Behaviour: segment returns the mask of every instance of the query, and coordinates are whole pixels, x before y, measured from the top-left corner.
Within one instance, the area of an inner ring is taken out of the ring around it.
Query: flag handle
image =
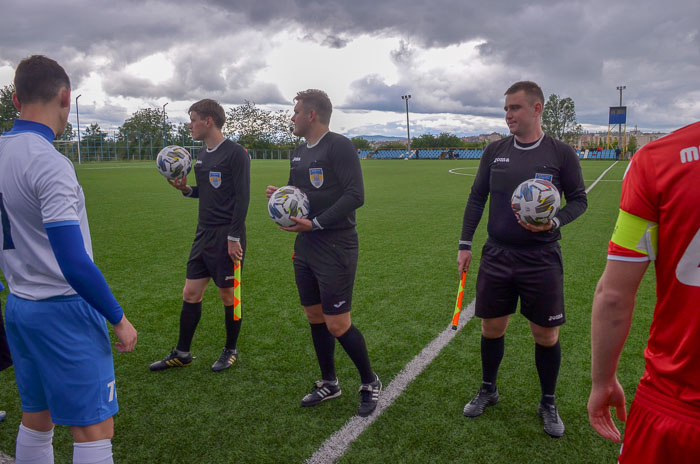
[[[466,271],[463,271],[462,274],[459,286],[458,291],[455,308],[452,319],[452,330],[457,330],[458,325],[462,307],[463,297],[466,278]]]
[[[234,305],[233,316],[235,322],[241,319],[241,262],[237,259],[234,263]]]

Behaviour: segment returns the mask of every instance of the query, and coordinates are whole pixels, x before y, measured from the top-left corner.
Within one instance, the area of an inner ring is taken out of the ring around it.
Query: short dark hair
[[[224,125],[226,118],[225,112],[222,106],[217,101],[210,99],[203,99],[193,104],[192,104],[188,110],[188,114],[194,111],[202,118],[211,117],[214,123],[218,129],[222,129]]]
[[[504,95],[510,95],[518,92],[519,91],[524,91],[526,95],[531,101],[534,105],[537,101],[544,105],[544,97],[543,92],[539,85],[534,82],[530,81],[521,81],[515,83],[508,88]]]
[[[324,124],[329,124],[332,112],[332,104],[326,92],[316,89],[310,89],[298,92],[294,100],[297,101],[301,101],[304,108],[307,112],[311,109],[315,110],[320,122]]]
[[[17,67],[14,80],[15,92],[21,105],[39,102],[46,103],[54,99],[63,87],[70,89],[70,80],[64,69],[54,60],[42,55],[33,55],[22,60]]]

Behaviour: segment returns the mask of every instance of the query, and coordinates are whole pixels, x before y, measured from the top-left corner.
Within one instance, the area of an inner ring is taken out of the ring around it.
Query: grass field
[[[183,198],[168,185],[149,162],[89,164],[76,167],[86,195],[95,259],[140,336],[135,352],[115,357],[120,412],[115,418],[114,455],[119,463],[301,463],[354,414],[359,400],[357,371],[340,347],[336,351],[337,371],[344,394],[338,399],[307,410],[298,403],[319,376],[307,323],[298,302],[291,261],[293,235],[277,229],[267,216],[263,192],[267,184],[284,185],[288,174],[288,161],[252,161],[252,197],[247,221],[248,247],[243,275],[243,326],[239,343],[242,358],[233,368],[216,375],[209,370],[224,343],[223,310],[214,285],[205,293],[203,316],[192,344],[196,360],[190,368],[151,373],[147,365],[167,354],[176,343],[186,260],[196,227],[197,201]],[[554,440],[545,435],[536,410],[540,388],[534,364],[534,344],[523,316],[513,317],[506,339],[506,354],[498,377],[502,401],[477,420],[464,419],[460,411],[480,385],[479,322],[473,319],[407,389],[348,450],[340,463],[502,463],[582,463],[615,462],[620,446],[600,439],[587,424],[586,404],[590,383],[590,316],[593,291],[604,266],[608,241],[615,221],[625,163],[619,163],[589,193],[589,208],[583,217],[563,229],[567,320],[561,331],[563,358],[557,395],[559,411],[568,429],[564,438]],[[367,201],[357,214],[361,253],[353,303],[353,322],[365,335],[373,365],[386,386],[416,354],[449,325],[457,289],[456,254],[463,212],[477,161],[363,161]],[[653,272],[648,272],[640,291],[634,325],[621,362],[620,379],[630,400],[643,369],[643,353],[654,302]],[[14,456],[15,437],[21,412],[12,369],[0,373],[0,409],[8,410],[8,418],[0,427],[0,451]],[[55,431],[56,462],[70,462],[72,437],[66,427]],[[589,186],[611,163],[583,162],[584,178]],[[476,265],[466,279],[465,305],[473,299]],[[475,264],[485,237],[485,216],[475,238]],[[463,176],[447,172],[457,167]]]

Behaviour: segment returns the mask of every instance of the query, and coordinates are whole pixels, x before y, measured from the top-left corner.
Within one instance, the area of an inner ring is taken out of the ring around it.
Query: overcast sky
[[[546,97],[551,94],[574,98],[579,122],[588,130],[607,129],[607,108],[619,104],[617,86],[624,85],[623,102],[628,108],[628,128],[667,131],[700,120],[700,0],[579,0],[492,0],[488,2],[469,0],[314,0],[161,1],[5,0],[0,21],[0,85],[11,84],[17,62],[30,54],[45,54],[60,62],[71,77],[74,96],[79,95],[81,127],[97,121],[103,129],[113,130],[139,108],[164,106],[171,121],[186,121],[188,105],[202,98],[215,98],[227,108],[248,100],[269,109],[290,109],[297,90],[320,88],[328,92],[335,107],[330,129],[349,135],[404,135],[406,130],[405,104],[400,95],[412,94],[409,105],[412,136],[445,131],[465,135],[508,131],[503,120],[503,91],[516,80],[534,80],[542,86]],[[75,127],[75,107],[70,120]]]

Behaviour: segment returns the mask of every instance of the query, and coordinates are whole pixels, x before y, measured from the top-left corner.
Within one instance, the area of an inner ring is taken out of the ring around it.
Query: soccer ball
[[[192,164],[192,158],[189,152],[185,148],[178,146],[173,145],[164,147],[158,154],[156,162],[159,172],[165,177],[169,179],[174,179],[186,176],[190,172]]]
[[[545,224],[552,219],[559,209],[561,201],[559,192],[551,182],[543,179],[529,179],[520,184],[515,190],[511,199],[511,208],[520,222],[536,225]]]
[[[308,199],[305,193],[298,188],[293,186],[285,186],[276,190],[270,197],[268,204],[268,211],[272,219],[278,224],[285,227],[289,227],[297,224],[289,217],[305,218],[308,216],[310,207]]]

